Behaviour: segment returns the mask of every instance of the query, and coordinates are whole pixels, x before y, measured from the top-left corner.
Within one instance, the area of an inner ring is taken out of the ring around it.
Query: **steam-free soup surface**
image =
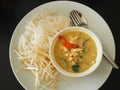
[[[83,72],[90,68],[96,61],[97,51],[97,49],[95,43],[91,37],[86,34],[86,33],[75,30],[71,30],[62,34],[57,37],[57,41],[55,43],[54,52],[54,56],[57,63],[61,68],[69,72],[75,72],[75,73],[79,72]]]

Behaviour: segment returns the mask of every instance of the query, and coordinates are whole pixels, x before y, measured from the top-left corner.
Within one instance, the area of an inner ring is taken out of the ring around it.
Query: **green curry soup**
[[[54,52],[54,56],[57,63],[61,68],[69,72],[83,72],[88,69],[96,62],[97,50],[95,43],[90,36],[83,32],[78,31],[76,30],[72,30],[74,31],[69,31],[62,34],[57,37],[58,40],[55,43]]]

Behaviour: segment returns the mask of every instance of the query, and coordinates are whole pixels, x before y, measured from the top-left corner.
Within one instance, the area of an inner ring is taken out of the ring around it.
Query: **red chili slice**
[[[79,45],[71,43],[68,42],[63,36],[59,36],[59,39],[63,39],[64,41],[63,40],[62,45],[68,49],[77,48],[79,47]]]

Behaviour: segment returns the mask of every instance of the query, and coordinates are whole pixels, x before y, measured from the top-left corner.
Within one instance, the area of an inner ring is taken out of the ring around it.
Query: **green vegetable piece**
[[[81,61],[83,58],[83,56],[80,56]]]
[[[79,61],[79,63],[81,63],[83,59],[83,56],[80,56]]]
[[[76,64],[80,64],[83,60],[83,56],[80,56],[77,61]]]
[[[85,47],[82,51],[84,53],[86,53]]]
[[[72,68],[74,72],[78,72],[79,70],[79,64],[76,64],[72,66]]]
[[[89,40],[90,39],[87,39],[83,42],[83,46],[86,47]]]

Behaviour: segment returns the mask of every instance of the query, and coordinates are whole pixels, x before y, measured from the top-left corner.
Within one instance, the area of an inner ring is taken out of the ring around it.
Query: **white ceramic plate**
[[[20,21],[15,30],[12,37],[10,45],[10,50],[9,54],[10,56],[10,60],[11,66],[15,75],[17,79],[24,88],[28,90],[34,90],[34,79],[35,79],[31,72],[24,71],[20,72],[17,72],[19,69],[23,67],[23,66],[19,61],[17,58],[16,54],[12,51],[17,48],[18,44],[19,37],[25,30],[26,22],[30,20],[35,14],[42,10],[57,10],[59,14],[67,16],[71,10],[75,9],[81,12],[86,18],[88,22],[89,28],[93,30],[93,31],[100,39],[103,45],[104,50],[114,61],[115,57],[115,46],[113,36],[109,27],[102,17],[93,10],[90,8],[82,4],[70,1],[53,1],[55,2],[51,2],[41,5],[34,9],[30,12]],[[57,90],[96,90],[100,88],[105,82],[110,74],[111,70],[112,70],[112,66],[103,58],[101,65],[99,66],[97,70],[90,75],[82,78],[72,78],[61,75],[57,76],[63,78],[62,80],[57,82]]]

